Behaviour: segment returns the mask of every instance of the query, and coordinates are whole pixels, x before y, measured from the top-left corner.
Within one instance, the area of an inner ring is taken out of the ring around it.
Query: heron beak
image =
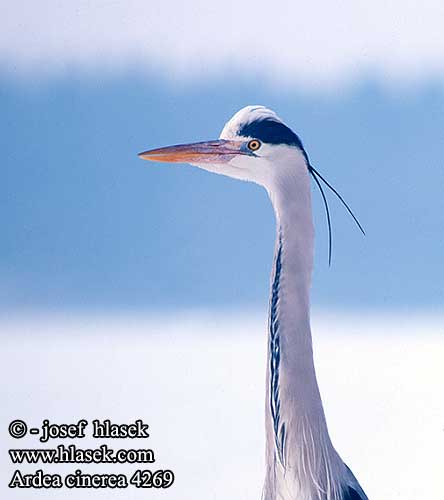
[[[197,164],[208,163],[226,163],[235,156],[241,154],[248,154],[248,152],[242,150],[243,143],[240,141],[220,140],[210,141],[171,146],[150,150],[143,152],[138,155],[141,159],[162,162],[176,162]]]

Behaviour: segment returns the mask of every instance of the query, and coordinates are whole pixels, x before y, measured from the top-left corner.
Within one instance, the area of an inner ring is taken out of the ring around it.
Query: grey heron
[[[262,106],[247,106],[239,111],[226,123],[218,140],[165,147],[140,153],[142,159],[164,162],[184,162],[212,172],[242,180],[255,182],[265,188],[271,200],[275,213],[277,231],[271,281],[268,330],[268,347],[266,385],[266,469],[262,500],[367,500],[366,495],[353,474],[333,447],[328,431],[314,366],[310,318],[310,291],[313,262],[314,235],[310,181],[311,173],[321,191],[326,208],[330,234],[330,218],[327,204],[320,180],[336,193],[352,215],[351,211],[339,194],[312,166],[300,139],[273,111]],[[331,236],[329,240],[331,256]]]

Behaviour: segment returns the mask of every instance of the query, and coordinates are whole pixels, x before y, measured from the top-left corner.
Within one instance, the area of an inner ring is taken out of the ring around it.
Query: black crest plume
[[[365,232],[359,221],[341,195],[310,163],[307,156],[305,154],[307,163],[308,169],[320,191],[323,201],[325,208],[328,228],[329,240],[328,238],[329,252],[329,265],[331,265],[332,247],[332,235],[331,220],[328,202],[321,184],[321,181],[336,195],[351,216],[363,235],[365,235]]]

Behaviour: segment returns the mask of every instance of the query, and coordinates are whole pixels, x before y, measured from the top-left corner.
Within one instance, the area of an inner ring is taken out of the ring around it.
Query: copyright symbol
[[[17,439],[21,438],[25,436],[27,432],[27,426],[25,422],[21,420],[15,420],[10,423],[8,430],[9,428],[9,435]]]

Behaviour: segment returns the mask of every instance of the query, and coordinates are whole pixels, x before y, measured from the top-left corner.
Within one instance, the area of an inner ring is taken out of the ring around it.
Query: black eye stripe
[[[268,118],[257,120],[242,126],[237,134],[247,137],[253,137],[265,143],[274,144],[283,144],[296,146],[303,150],[302,143],[298,136],[289,128],[282,123]]]

